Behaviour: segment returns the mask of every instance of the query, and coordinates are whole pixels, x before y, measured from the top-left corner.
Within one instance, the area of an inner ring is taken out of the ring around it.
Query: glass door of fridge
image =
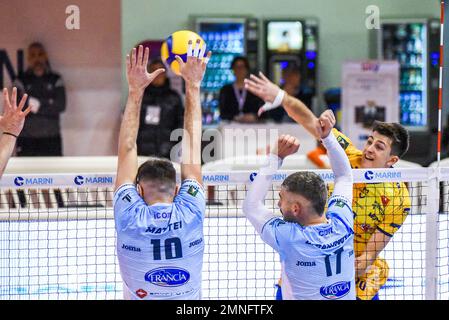
[[[400,123],[412,131],[426,131],[428,126],[427,93],[427,24],[423,21],[398,21],[396,22],[386,22],[382,24],[380,35],[380,58],[387,60],[397,60],[400,65]]]

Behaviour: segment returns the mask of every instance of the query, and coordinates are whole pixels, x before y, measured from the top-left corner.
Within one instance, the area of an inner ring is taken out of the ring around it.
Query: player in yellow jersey
[[[389,270],[387,262],[378,256],[401,226],[410,210],[411,203],[408,189],[404,183],[389,183],[355,184],[353,190],[354,231],[356,262],[356,282],[357,298],[364,300],[378,300],[378,291],[387,281]],[[407,130],[397,123],[383,123],[377,122],[374,127],[363,149],[359,150],[353,145],[350,139],[334,128],[333,133],[349,158],[352,168],[390,168],[408,151],[409,137]],[[266,102],[261,108],[260,113],[282,105],[290,117],[303,126],[309,132],[319,139],[318,129],[314,127],[317,117],[302,102],[286,93],[260,73],[258,77],[251,75],[250,79],[245,80],[245,87]],[[282,294],[278,291],[278,297]]]

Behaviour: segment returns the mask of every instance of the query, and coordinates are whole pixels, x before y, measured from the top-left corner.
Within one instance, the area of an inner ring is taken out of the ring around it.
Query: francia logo
[[[82,185],[84,182],[84,177],[82,176],[76,176],[74,179],[75,184],[80,185]]]
[[[324,298],[333,300],[335,299],[339,299],[345,296],[349,293],[351,284],[350,284],[349,280],[348,282],[342,281],[343,282],[338,282],[328,286],[324,286],[320,288],[320,293]]]
[[[256,174],[258,173],[254,172],[250,174],[250,178],[249,176],[251,182],[255,180],[253,179],[258,175]]]
[[[14,184],[17,186],[22,186],[24,183],[24,178],[22,177],[16,177],[14,180]]]
[[[180,268],[163,267],[151,270],[145,274],[145,280],[155,285],[163,287],[175,287],[180,286],[188,282],[190,278],[190,274],[185,270]]]
[[[364,177],[368,180],[372,180],[374,176],[374,175],[373,171],[366,171],[364,176],[366,176]]]

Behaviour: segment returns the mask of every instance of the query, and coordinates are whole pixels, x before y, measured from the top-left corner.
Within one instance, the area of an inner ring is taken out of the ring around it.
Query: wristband
[[[7,132],[3,132],[3,134],[10,135],[16,138],[18,138],[18,136],[14,134]]]
[[[271,110],[276,108],[280,106],[285,95],[285,91],[281,89],[280,89],[273,102],[272,103],[268,102],[264,102],[266,103],[258,110],[258,116],[260,116],[263,112]]]

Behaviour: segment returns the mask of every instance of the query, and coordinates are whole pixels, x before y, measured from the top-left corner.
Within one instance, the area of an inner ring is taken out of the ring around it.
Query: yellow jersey
[[[353,189],[353,204],[352,208],[354,215],[354,248],[356,257],[363,253],[370,238],[377,230],[391,237],[402,225],[410,211],[411,203],[409,193],[406,185],[401,182],[384,182],[380,183],[355,183]],[[389,268],[385,260],[377,258],[373,265],[369,267],[366,274],[356,279],[357,293],[357,297],[361,299],[371,299],[377,293],[380,288],[387,280]],[[358,150],[353,144],[350,139],[336,129],[333,129],[333,133],[346,153],[353,169],[360,168],[362,156],[362,151]]]

